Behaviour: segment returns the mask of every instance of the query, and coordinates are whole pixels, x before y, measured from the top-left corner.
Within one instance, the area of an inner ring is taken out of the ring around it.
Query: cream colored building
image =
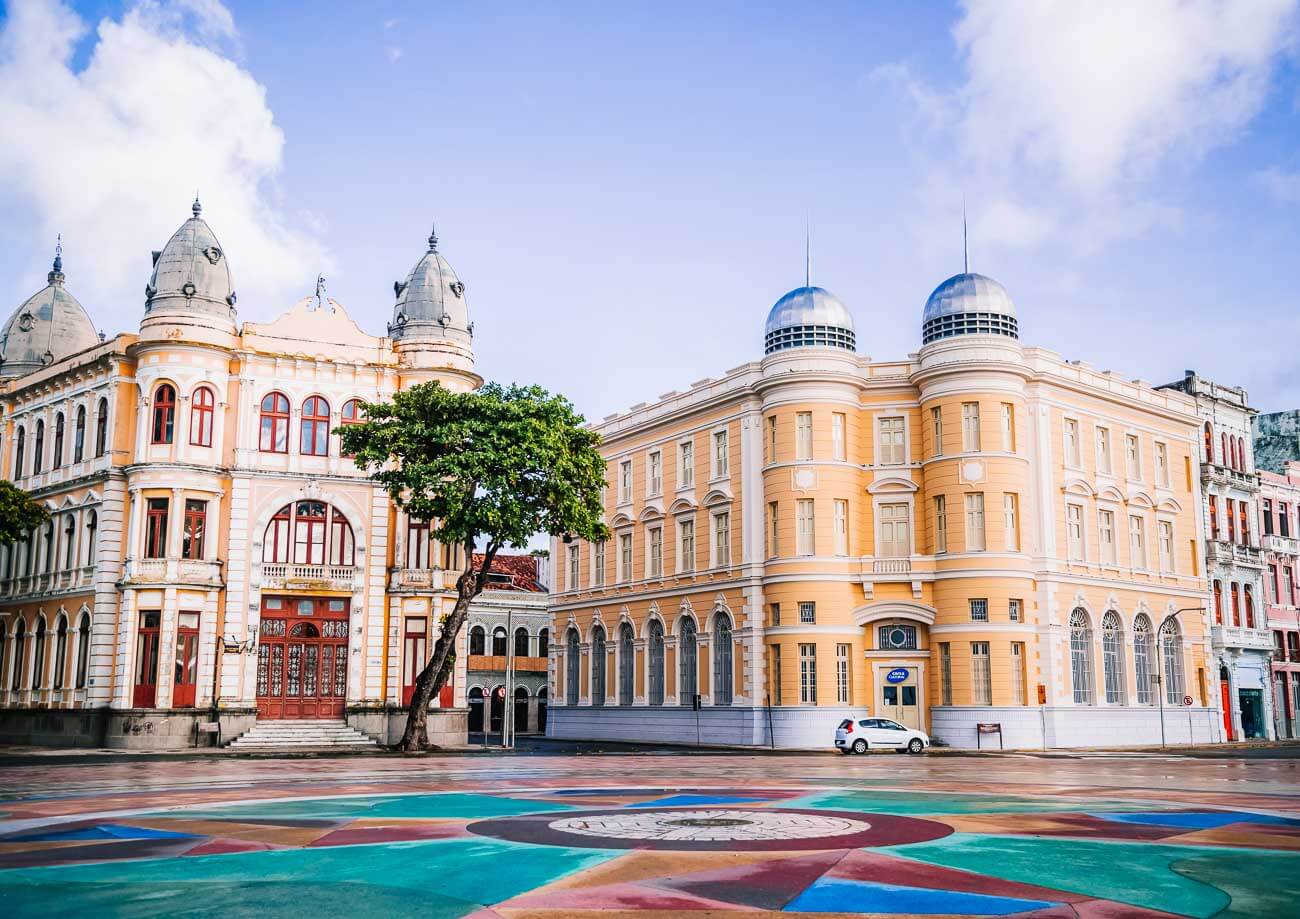
[[[267,720],[345,721],[379,740],[391,739],[406,722],[400,708],[438,636],[438,621],[454,600],[453,556],[403,513],[341,451],[335,427],[359,419],[359,402],[386,400],[397,390],[433,378],[459,390],[478,386],[464,289],[433,239],[396,293],[387,337],[367,335],[332,299],[305,298],[271,323],[237,323],[230,260],[195,202],[189,217],[154,257],[139,331],[102,339],[67,287],[59,259],[46,287],[15,311],[0,340],[0,468],[50,510],[52,521],[21,542],[0,548],[0,739],[22,742],[182,748],[196,741],[196,724],[220,721],[224,742]],[[443,691],[430,727],[435,740],[465,741],[464,653],[451,688]]]
[[[604,544],[554,541],[551,736],[827,748],[840,719],[875,714],[922,728],[947,745],[976,747],[978,724],[998,724],[1008,748],[1159,742],[1163,732],[1173,742],[1218,740],[1214,673],[1209,674],[1198,469],[1200,422],[1192,399],[1021,344],[1015,308],[1001,284],[964,273],[942,283],[926,303],[920,351],[903,360],[879,361],[857,354],[853,317],[844,305],[818,286],[792,290],[770,310],[763,357],[599,423],[609,470],[605,513],[612,535]]]

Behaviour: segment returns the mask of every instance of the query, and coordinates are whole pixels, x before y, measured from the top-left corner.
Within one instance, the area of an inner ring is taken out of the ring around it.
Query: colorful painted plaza
[[[1251,760],[1153,755],[918,757],[630,755],[246,760],[220,758],[7,768],[0,826],[0,895],[7,916],[415,916],[526,919],[698,916],[777,911],[793,915],[958,916],[1291,916],[1300,875],[1300,802],[1293,758]]]

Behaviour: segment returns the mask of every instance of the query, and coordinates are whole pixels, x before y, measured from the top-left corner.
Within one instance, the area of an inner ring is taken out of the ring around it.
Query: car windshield
[[[839,724],[839,729],[843,729],[852,726],[852,719],[845,719]]]

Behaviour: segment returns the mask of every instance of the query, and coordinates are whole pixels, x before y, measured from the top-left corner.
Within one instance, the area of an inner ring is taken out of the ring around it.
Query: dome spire
[[[428,238],[429,252],[437,252],[437,247],[438,239],[436,235],[436,223],[431,223],[431,233]]]
[[[810,223],[806,219],[805,226],[805,287],[811,287],[811,259],[810,236]]]
[[[963,274],[969,274],[968,244],[967,221],[965,201],[963,196],[962,212],[963,222]]]
[[[198,192],[196,191],[195,199],[192,205],[192,213],[195,218],[200,217],[202,212],[202,205],[201,205]]]
[[[61,233],[56,236],[56,243],[55,254],[52,265],[52,269],[47,276],[47,281],[50,285],[62,283],[65,277],[62,268],[62,256]]]

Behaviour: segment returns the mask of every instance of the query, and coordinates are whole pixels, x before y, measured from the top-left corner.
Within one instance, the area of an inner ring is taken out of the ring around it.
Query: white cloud
[[[390,47],[385,50],[391,63],[395,63],[400,60],[403,54],[403,50],[399,47]]]
[[[1255,183],[1265,190],[1267,194],[1279,203],[1300,203],[1300,172],[1286,172],[1274,166],[1254,173],[1253,179]]]
[[[330,267],[319,243],[275,203],[273,183],[281,168],[284,137],[274,121],[263,87],[246,71],[209,45],[234,43],[238,36],[228,10],[215,0],[139,3],[118,19],[99,22],[85,69],[74,71],[71,55],[88,28],[67,6],[54,0],[15,0],[0,34],[0,117],[7,138],[0,146],[0,197],[37,238],[63,232],[69,284],[101,326],[110,331],[134,329],[139,320],[151,249],[159,249],[186,217],[196,189],[204,202],[204,214],[230,255],[241,307],[257,316],[277,313],[292,294],[308,288],[318,266]]]

